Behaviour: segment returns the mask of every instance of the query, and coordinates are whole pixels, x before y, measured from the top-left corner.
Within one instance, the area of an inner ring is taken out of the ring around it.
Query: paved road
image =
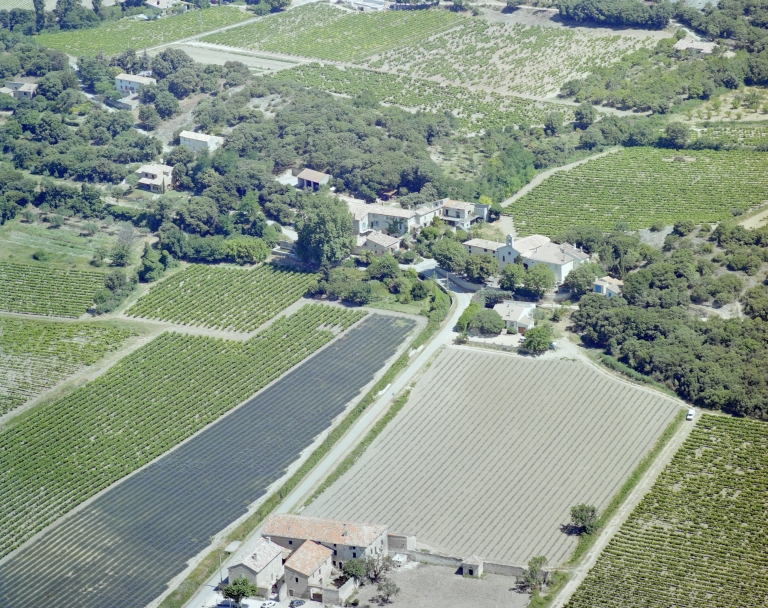
[[[375,423],[389,408],[394,396],[406,388],[417,374],[437,351],[444,345],[451,344],[457,334],[453,329],[458,318],[471,301],[472,294],[454,292],[453,296],[457,304],[450,320],[432,341],[427,344],[380,399],[370,406],[345,435],[292,492],[274,512],[285,513],[293,511],[298,508],[313,490],[364,437]],[[218,571],[205,584],[185,605],[190,608],[210,607],[215,606],[220,597],[214,590],[219,581]],[[224,562],[223,569],[225,578],[227,564],[236,562],[253,550],[253,545],[260,536],[262,527],[258,527],[246,540],[237,552]]]

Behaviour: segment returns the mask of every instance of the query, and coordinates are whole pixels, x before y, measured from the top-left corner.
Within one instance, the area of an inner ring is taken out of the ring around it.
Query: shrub
[[[505,327],[505,323],[497,311],[490,309],[481,309],[470,322],[470,327],[481,334],[488,335],[498,335]]]
[[[43,250],[37,250],[31,255],[35,260],[43,262],[47,262],[52,261],[55,257],[53,253]]]

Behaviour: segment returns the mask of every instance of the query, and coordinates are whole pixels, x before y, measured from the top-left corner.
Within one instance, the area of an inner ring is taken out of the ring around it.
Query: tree
[[[396,596],[400,593],[400,589],[392,580],[385,580],[377,585],[377,590],[382,600],[382,603],[389,603],[392,596]]]
[[[679,220],[674,224],[673,229],[673,233],[679,236],[683,237],[691,233],[695,228],[695,224],[692,220],[688,219],[689,220]]]
[[[371,262],[367,269],[368,278],[380,280],[397,278],[400,274],[400,269],[397,260],[390,254],[385,254],[385,255],[377,257]]]
[[[344,562],[342,569],[343,573],[348,577],[353,578],[359,583],[365,579],[366,575],[366,565],[362,559],[353,558]]]
[[[555,275],[548,265],[540,264],[536,264],[528,269],[525,275],[523,282],[525,289],[533,293],[540,299],[546,291],[552,289],[555,284]]]
[[[45,26],[46,19],[45,12],[45,0],[33,0],[33,5],[35,13],[35,28],[38,33],[43,30]]]
[[[465,263],[465,271],[470,281],[476,283],[483,283],[498,270],[498,263],[492,254],[480,254],[478,255],[472,255],[468,257]]]
[[[530,559],[528,563],[528,568],[524,571],[522,576],[517,578],[518,585],[522,588],[531,591],[540,590],[546,581],[546,572],[542,569],[547,563],[547,558],[543,556],[538,556]]]
[[[520,6],[524,5],[526,0],[506,0],[506,8],[509,10],[515,10]]]
[[[499,314],[496,310],[482,308],[474,317],[470,323],[470,327],[480,333],[486,335],[498,335],[505,327],[505,323]]]
[[[305,262],[316,265],[327,263],[336,264],[348,256],[355,242],[353,234],[353,219],[345,203],[338,198],[325,196],[317,196],[312,198],[297,222],[298,239],[295,246],[296,254]]]
[[[263,240],[255,237],[241,236],[226,241],[227,246],[231,256],[239,264],[254,264],[259,263],[265,260],[269,254],[269,250]]]
[[[364,562],[366,570],[366,577],[372,582],[378,582],[394,567],[394,559],[390,556],[379,555],[369,556],[364,559]]]
[[[142,105],[139,109],[139,120],[143,126],[147,131],[151,131],[157,128],[161,123],[161,119],[156,109],[152,106],[146,105]]]
[[[564,282],[564,284],[576,298],[580,298],[587,293],[592,291],[594,280],[602,274],[602,269],[598,264],[590,263],[584,263],[569,272]]]
[[[466,333],[474,317],[483,309],[480,304],[473,302],[463,311],[456,323],[456,330],[460,333]]]
[[[130,263],[131,250],[129,244],[118,242],[113,248],[109,255],[113,266],[128,266]]]
[[[585,129],[594,123],[597,115],[595,108],[588,102],[583,102],[575,109],[574,114],[576,122],[583,128]]]
[[[244,576],[240,578],[236,579],[231,583],[222,588],[222,593],[224,598],[231,599],[235,601],[240,606],[243,599],[247,597],[257,596],[258,592],[258,586],[249,582]]]
[[[594,505],[580,504],[571,508],[571,517],[573,525],[581,529],[583,533],[591,534],[596,531],[598,524],[598,510]]]
[[[668,123],[665,132],[667,140],[672,147],[680,149],[686,146],[690,137],[690,130],[688,126],[678,121]]]
[[[524,266],[521,264],[513,263],[504,266],[501,271],[499,284],[501,288],[506,291],[513,291],[520,285],[522,285],[526,272]]]
[[[431,251],[432,255],[440,267],[451,272],[460,273],[464,271],[465,265],[468,255],[462,244],[452,239],[444,238],[434,242],[431,247]]]
[[[551,328],[547,325],[542,325],[540,326],[536,326],[526,331],[522,346],[526,350],[535,354],[540,354],[548,350],[552,341],[552,335]]]
[[[590,150],[605,144],[605,141],[601,131],[597,127],[587,128],[587,129],[581,133],[579,140],[580,146]]]
[[[162,91],[157,94],[155,98],[154,105],[159,115],[164,119],[170,118],[173,114],[177,112],[179,108],[179,104],[176,98],[171,94],[165,91]]]
[[[550,112],[545,119],[544,125],[545,131],[552,135],[556,135],[562,130],[563,124],[563,117],[562,113],[558,112]]]
[[[153,282],[161,277],[165,269],[161,261],[161,257],[160,252],[150,246],[149,243],[145,243],[144,251],[141,260],[141,264],[138,271],[138,277],[143,282]]]

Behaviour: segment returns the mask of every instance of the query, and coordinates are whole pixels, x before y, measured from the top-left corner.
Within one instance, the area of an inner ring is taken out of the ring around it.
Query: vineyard
[[[329,60],[348,62],[359,60],[377,53],[381,53],[427,37],[461,22],[462,18],[453,13],[443,10],[405,11],[388,11],[369,13],[351,13],[323,5],[307,4],[294,10],[272,16],[251,24],[206,36],[202,42]]]
[[[658,221],[669,225],[682,218],[700,222],[716,222],[732,216],[734,210],[742,211],[766,201],[768,182],[768,154],[748,151],[685,151],[684,155],[668,150],[648,148],[628,148],[551,176],[524,196],[520,197],[505,208],[504,213],[513,216],[520,235],[536,233],[554,235],[568,227],[590,224],[610,231],[618,221],[625,221],[632,229],[645,228]]]
[[[453,85],[486,89],[502,93],[516,92],[542,96],[556,94],[567,80],[585,76],[596,68],[607,66],[619,60],[623,55],[655,42],[651,37],[637,38],[619,35],[600,35],[581,29],[526,26],[520,24],[490,23],[482,19],[462,18],[457,26],[371,58],[367,63],[368,67],[423,78],[435,79]]]
[[[31,415],[0,434],[0,555],[7,554],[30,536],[100,490],[163,453],[260,389],[335,337],[330,327],[345,329],[363,317],[363,312],[315,304],[302,307],[297,313],[278,320],[265,331],[244,342],[166,333],[125,358],[96,380]]]
[[[208,546],[211,537],[245,514],[248,507],[302,455],[307,456],[315,439],[337,419],[405,342],[416,324],[412,321],[390,316],[370,315],[320,352],[175,450],[103,494],[0,565],[0,606],[28,605],[30,580],[39,580],[38,596],[53,595],[56,605],[89,608],[124,605],[127,597],[131,606],[147,606],[166,589],[167,582],[186,568],[190,559]],[[140,424],[130,436],[171,428],[170,423]],[[77,441],[90,449],[89,430],[84,430]],[[333,309],[349,323],[354,313]],[[150,412],[162,418],[166,412],[154,407]],[[194,423],[194,411],[184,417]],[[122,467],[119,457],[110,462]],[[83,480],[87,482],[95,477],[91,473]]]
[[[430,80],[424,80],[355,68],[340,69],[334,66],[322,66],[318,64],[307,64],[279,72],[273,78],[298,82],[304,85],[339,94],[355,96],[365,91],[374,94],[380,102],[405,108],[439,113],[451,112],[458,117],[463,128],[467,130],[480,130],[522,124],[543,124],[546,115],[553,110],[561,112],[566,120],[572,120],[573,114],[569,107],[530,100],[518,97],[473,91],[465,88],[439,84]]]
[[[107,352],[116,348],[131,335],[130,331],[105,326],[77,323],[57,323],[0,318],[0,415],[24,403],[79,370],[96,362]]]
[[[129,49],[140,50],[189,37],[252,18],[249,14],[232,7],[218,7],[199,11],[194,10],[175,16],[149,21],[137,21],[125,19],[114,22],[108,22],[96,28],[41,34],[34,39],[40,45],[61,50],[75,57],[100,54],[113,55]]]
[[[768,142],[768,122],[759,122],[724,123],[718,123],[706,124],[693,132],[697,134],[699,138],[707,138],[712,139],[727,145],[740,145],[756,146]]]
[[[125,314],[129,316],[160,320],[180,324],[247,332],[254,330],[286,307],[295,302],[315,284],[317,278],[313,274],[280,269],[271,265],[264,265],[248,270],[200,265],[190,265],[181,272],[154,286],[149,293],[138,300]]]
[[[0,263],[0,310],[11,312],[79,318],[93,304],[95,292],[104,287],[104,275],[96,272],[61,269],[44,266],[37,266],[22,264]]]
[[[768,541],[766,537],[766,498],[768,491],[768,425],[760,422],[704,415],[673,460],[604,551],[568,604],[569,608],[627,608],[657,606],[757,607],[766,605],[768,594]]]

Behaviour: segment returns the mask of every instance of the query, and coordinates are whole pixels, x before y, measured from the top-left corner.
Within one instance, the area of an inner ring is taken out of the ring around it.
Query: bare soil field
[[[307,515],[389,524],[391,530],[417,535],[417,543],[461,558],[475,553],[488,560],[523,565],[534,555],[545,555],[552,566],[564,563],[576,545],[577,537],[565,534],[560,527],[569,523],[571,506],[584,502],[603,509],[673,418],[678,406],[671,399],[611,378],[577,361],[543,360],[450,347],[443,352],[413,390],[409,403],[346,474],[302,512]]]

